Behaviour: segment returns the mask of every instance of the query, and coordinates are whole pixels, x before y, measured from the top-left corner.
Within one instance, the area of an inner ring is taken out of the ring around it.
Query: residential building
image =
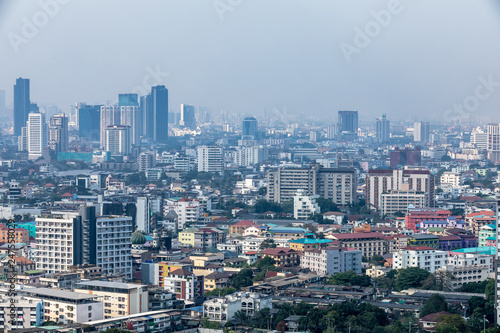
[[[358,138],[358,132],[358,111],[338,111],[338,125],[337,123],[338,128],[337,133],[341,140],[348,141],[352,141]]]
[[[431,247],[435,249],[439,249],[439,236],[438,236],[431,234],[414,234],[412,235],[408,235],[408,247],[416,247],[420,246]]]
[[[139,231],[147,234],[151,232],[150,209],[148,197],[137,197],[137,201],[135,205],[136,207],[136,227]]]
[[[276,263],[275,266],[294,266],[299,264],[299,254],[297,251],[290,248],[277,247],[275,248],[270,248],[260,251],[262,257],[270,257],[274,259]]]
[[[102,105],[87,105],[84,103],[77,103],[76,110],[77,114],[78,126],[78,134],[81,139],[86,139],[92,141],[99,141],[101,132],[100,128],[101,124],[101,116],[100,114]]]
[[[188,301],[192,302],[196,304],[200,304],[203,302],[204,294],[204,275],[196,275],[192,272],[184,269],[178,269],[167,274],[169,275],[164,277],[164,288],[169,291],[175,294],[177,299]]]
[[[121,124],[120,117],[121,115],[119,106],[101,106],[100,113],[100,143],[103,148],[106,144],[106,129],[110,126],[119,125]]]
[[[303,190],[298,190],[296,195],[294,197],[294,219],[308,219],[315,215],[320,213],[320,206],[316,203],[316,199],[319,198],[319,195],[305,195]]]
[[[389,193],[384,193],[381,195],[380,210],[382,216],[387,215],[392,215],[397,212],[406,213],[409,207],[422,208],[427,206],[428,196],[424,193],[419,193],[414,190],[394,190]],[[404,189],[406,186],[408,189],[408,184],[402,184]]]
[[[456,172],[450,172],[446,171],[445,173],[444,171],[440,179],[440,184],[443,185],[447,185],[455,187],[459,187],[459,186],[463,185],[463,179],[460,173]]]
[[[387,119],[385,114],[383,114],[382,117],[377,119],[376,124],[376,141],[379,143],[386,143],[389,141],[390,137],[390,121]]]
[[[185,104],[181,104],[181,108],[179,125],[186,128],[191,129],[196,129],[196,124],[195,111],[194,106]]]
[[[117,125],[113,125],[105,128],[105,138],[104,147],[105,151],[109,151],[113,155],[129,155],[131,152],[131,143],[132,145],[131,136],[131,128],[128,126]]]
[[[487,129],[487,144],[486,148],[487,152],[487,157],[489,161],[496,163],[500,160],[500,124],[488,124]]]
[[[130,135],[130,145],[140,145],[140,139],[142,132],[142,126],[140,109],[138,105],[128,105],[120,106],[120,125],[124,126],[129,127]]]
[[[352,271],[360,275],[362,271],[361,267],[362,263],[362,253],[360,250],[338,247],[327,247],[325,248],[309,249],[304,251],[300,258],[300,267],[304,269],[309,269],[323,276],[349,271]]]
[[[460,254],[456,252],[452,252],[448,257],[447,265],[442,268],[444,271],[451,273],[454,278],[450,283],[453,289],[458,289],[464,284],[473,282],[478,283],[487,280],[490,275],[490,269],[493,265],[493,256],[474,253],[464,253]]]
[[[156,157],[154,153],[155,152],[148,151],[144,151],[139,154],[137,161],[138,165],[138,171],[141,172],[147,172],[148,169],[153,169],[156,165]]]
[[[178,230],[182,230],[192,224],[195,224],[201,216],[202,210],[199,200],[195,199],[185,198],[169,198],[165,199],[164,206],[164,215],[168,215],[169,212],[173,210],[177,214],[178,220]]]
[[[432,247],[424,246],[417,246],[413,247],[406,247],[393,254],[393,269],[405,269],[411,267],[418,267],[426,270],[434,274],[438,269],[447,265],[447,258],[448,256],[446,251],[439,251]]]
[[[104,319],[111,318],[145,312],[147,312],[149,303],[147,285],[131,284],[117,282],[101,281],[93,280],[95,281],[84,281],[76,285],[74,292],[89,294],[95,297],[99,296],[103,303],[103,307],[101,309],[101,313],[104,313]]]
[[[9,237],[9,227],[8,227],[4,224],[0,224],[0,242],[7,243],[13,242],[12,241],[12,240],[16,243],[21,243],[28,244],[29,242],[29,231],[23,228],[14,228],[14,232],[10,234],[11,236]]]
[[[478,241],[479,241],[478,246],[481,247],[488,246],[487,243],[487,239],[491,237],[495,237],[496,239],[496,224],[488,224],[481,227],[480,226]]]
[[[362,256],[371,259],[374,255],[381,256],[386,253],[387,246],[387,242],[382,233],[374,232],[367,233],[358,233],[336,234],[332,234],[326,237],[333,240],[340,241],[340,246],[354,249],[362,251]]]
[[[495,213],[490,210],[482,210],[477,212],[473,212],[467,215],[466,216],[466,220],[467,228],[477,237],[479,236],[479,232],[483,226],[491,224],[497,224],[497,219],[494,215]]]
[[[330,246],[333,240],[327,239],[304,238],[298,238],[300,239],[289,240],[289,246],[290,248],[295,250],[300,253],[304,253],[306,251],[314,249],[325,248]]]
[[[168,89],[163,85],[159,85],[151,88],[151,102],[153,121],[153,135],[152,139],[156,142],[165,144],[168,140],[168,112],[169,114],[168,105]]]
[[[398,166],[421,166],[421,151],[419,146],[413,149],[408,148],[402,149],[396,146],[394,151],[390,151],[390,167],[394,169]]]
[[[222,174],[224,171],[224,151],[222,147],[210,146],[197,146],[198,172],[207,172],[218,173]]]
[[[47,125],[45,119],[45,113],[40,113],[30,112],[28,116],[28,120],[26,125],[27,143],[27,147],[29,158],[35,160],[42,156],[44,151],[48,144],[48,140]]]
[[[68,132],[68,118],[64,113],[53,115],[50,119],[48,134],[48,140],[49,148],[55,152],[64,152],[68,150],[69,139]]]
[[[230,287],[231,278],[230,280],[231,275],[227,273],[217,271],[215,272],[214,272],[204,276],[204,288],[205,292],[210,291],[217,289],[220,289]]]
[[[207,318],[211,321],[222,322],[226,322],[233,319],[236,312],[241,310],[241,299],[232,297],[226,297],[228,296],[222,297],[209,299],[203,302],[203,318]]]
[[[426,220],[433,221],[446,221],[451,214],[450,210],[446,210],[435,208],[412,208],[407,210],[408,212],[405,217],[405,225],[406,229],[411,230],[415,233],[421,232],[422,222]]]
[[[258,228],[259,226],[253,222],[249,220],[242,220],[244,221],[240,221],[234,224],[229,227],[229,233],[232,234],[238,234],[243,235],[245,230],[248,228],[253,227],[254,227]]]
[[[415,122],[414,127],[414,141],[417,142],[425,143],[429,143],[430,135],[429,122],[428,122],[418,121],[420,122]]]
[[[25,293],[31,296],[43,300],[45,321],[52,321],[65,324],[80,323],[87,321],[103,319],[103,303],[98,295],[91,295],[84,293],[48,288],[34,288],[30,289],[25,289]]]
[[[45,310],[44,303],[41,299],[37,298],[22,296],[7,297],[3,294],[0,298],[0,314],[4,314],[0,318],[0,326],[3,331],[8,332],[16,330],[32,328],[40,326],[45,320]]]
[[[245,140],[255,140],[257,137],[258,123],[256,119],[254,117],[250,116],[251,117],[246,117],[242,122],[242,139]]]

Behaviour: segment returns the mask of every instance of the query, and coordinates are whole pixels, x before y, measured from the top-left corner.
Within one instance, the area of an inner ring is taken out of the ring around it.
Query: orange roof
[[[246,228],[252,226],[257,226],[258,228],[258,225],[249,220],[244,220],[230,226],[233,227],[242,227]]]

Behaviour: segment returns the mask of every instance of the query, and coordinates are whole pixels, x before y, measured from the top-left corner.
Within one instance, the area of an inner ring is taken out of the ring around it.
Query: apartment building
[[[134,314],[148,311],[148,293],[146,285],[130,284],[117,282],[101,281],[93,280],[95,281],[85,281],[77,284],[74,291],[100,297],[104,306],[101,309],[101,313],[104,312],[104,319]]]
[[[463,178],[460,173],[456,172],[450,172],[446,171],[441,175],[440,179],[440,183],[442,186],[445,185],[456,187],[463,185]]]
[[[300,253],[302,253],[305,251],[313,249],[324,248],[329,247],[333,240],[327,239],[304,238],[299,238],[301,239],[296,239],[288,241],[289,245],[290,248],[295,250]]]
[[[490,276],[490,272],[494,264],[494,260],[493,256],[476,253],[458,253],[454,252],[449,254],[447,264],[442,269],[452,274],[454,278],[450,283],[452,288],[456,289],[460,288],[463,284],[473,282],[478,283],[487,280]]]
[[[481,227],[480,226],[478,241],[479,241],[478,246],[481,247],[488,246],[488,240],[492,238],[494,238],[495,241],[496,239],[496,225],[494,224],[488,224]]]
[[[14,228],[13,227],[14,233],[10,232],[15,236],[11,237],[15,243],[23,243],[28,244],[29,242],[29,232],[27,229],[23,228]],[[11,241],[9,238],[9,228],[8,226],[4,224],[0,224],[0,242],[5,243],[10,243]]]
[[[224,150],[222,147],[210,146],[198,146],[197,149],[197,159],[198,171],[201,172],[224,173]]]
[[[270,257],[274,259],[276,263],[275,266],[294,266],[299,264],[299,254],[297,251],[290,248],[277,247],[275,248],[269,248],[264,250],[260,252],[263,257]]]
[[[404,190],[408,191],[413,190],[418,194],[422,193],[425,194],[425,207],[434,207],[435,203],[435,195],[434,190],[435,184],[434,177],[429,170],[417,169],[406,169],[402,170],[398,169],[394,170],[377,169],[375,170],[369,170],[366,179],[366,203],[369,208],[377,210],[381,210],[382,200],[382,195],[396,191]],[[403,188],[403,184],[409,184]]]
[[[411,267],[418,267],[426,270],[434,274],[438,269],[447,265],[448,253],[445,251],[439,251],[432,247],[424,246],[416,246],[414,247],[406,247],[393,254],[393,269],[405,269]]]
[[[226,296],[207,300],[203,304],[203,317],[215,321],[223,322],[231,320],[236,312],[242,310],[248,317],[253,317],[255,313],[264,309],[272,309],[272,296],[258,293],[244,292],[237,292]]]
[[[80,323],[87,321],[103,319],[103,304],[98,295],[91,295],[84,293],[48,288],[36,288],[32,289],[25,289],[27,294],[33,297],[43,300],[45,321],[52,321],[65,324]]]
[[[7,297],[3,294],[0,298],[0,329],[6,332],[10,332],[11,330],[22,329],[26,329],[39,326],[45,321],[45,310],[44,303],[41,299],[37,298],[22,296]],[[10,317],[12,313],[16,317]],[[13,308],[11,304],[15,304]],[[15,302],[11,302],[12,299]]]
[[[408,235],[408,240],[407,240],[409,248],[410,247],[415,247],[422,246],[431,247],[437,249],[439,248],[439,236],[432,234],[414,234],[412,235]]]
[[[477,237],[479,236],[479,232],[483,226],[491,224],[497,224],[497,219],[495,216],[493,211],[489,210],[482,210],[477,212],[473,212],[467,215],[466,214],[466,219],[467,229],[469,230]]]
[[[304,269],[308,268],[320,275],[324,276],[348,271],[352,271],[360,275],[362,271],[361,267],[362,263],[362,253],[360,250],[338,247],[328,247],[326,248],[305,250],[300,259],[300,267]]]
[[[303,190],[298,190],[296,195],[293,197],[294,203],[294,219],[309,219],[314,215],[320,213],[320,208],[316,201],[317,198],[319,198],[319,195],[305,195]]]
[[[382,215],[392,215],[398,212],[406,213],[409,207],[424,208],[427,204],[427,195],[424,193],[418,193],[417,191],[408,189],[408,184],[403,184],[403,190],[395,190],[388,193],[384,193],[381,195],[380,210]]]
[[[168,276],[164,277],[164,288],[169,291],[175,294],[177,299],[188,301],[197,304],[202,304],[204,297],[204,275],[197,275],[190,271],[183,269],[177,269],[177,270],[170,272]]]
[[[381,256],[387,252],[387,242],[384,235],[378,232],[370,232],[368,233],[357,233],[335,234],[329,235],[328,238],[333,240],[340,241],[340,246],[354,249],[362,251],[362,256],[370,259],[376,255]]]
[[[339,205],[346,205],[355,201],[356,197],[356,178],[354,169],[344,168],[335,169],[333,168],[324,168],[318,165],[307,168],[280,168],[269,170],[267,174],[267,200],[279,203],[293,199],[299,189],[305,195],[318,195],[324,198],[330,199],[335,203]]]
[[[169,198],[165,200],[164,205],[163,212],[165,216],[172,210],[177,214],[178,230],[182,230],[192,224],[195,224],[202,215],[202,207],[197,199],[185,198]]]

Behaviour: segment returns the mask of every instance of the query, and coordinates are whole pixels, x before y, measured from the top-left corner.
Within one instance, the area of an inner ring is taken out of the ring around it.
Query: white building
[[[408,190],[394,190],[389,193],[384,193],[381,195],[380,210],[382,215],[390,215],[398,212],[406,213],[409,207],[418,208],[422,208],[426,207],[427,199],[427,195],[416,191],[407,189]],[[408,184],[402,184],[402,188],[408,188]]]
[[[196,303],[198,304],[202,302],[204,297],[204,275],[197,275],[190,271],[183,269],[176,269],[164,277],[164,289],[176,294],[176,298],[179,299]]]
[[[362,253],[360,250],[338,247],[329,247],[327,248],[306,250],[301,256],[300,261],[300,267],[305,269],[307,268],[323,276],[333,274],[349,271],[353,271],[357,274],[361,274],[362,270]]]
[[[53,115],[50,119],[48,134],[48,140],[49,148],[57,153],[67,151],[68,147],[69,140],[68,131],[68,117],[63,113],[59,114]]]
[[[44,303],[45,321],[52,321],[65,324],[80,323],[87,321],[103,319],[103,301],[96,295],[90,295],[82,293],[56,289],[46,288],[35,288],[31,289],[26,289],[26,293],[32,296],[43,300]]]
[[[295,219],[308,219],[315,214],[320,214],[320,206],[316,203],[316,199],[319,198],[319,195],[306,195],[304,190],[299,190],[294,197],[294,215]]]
[[[426,270],[433,274],[439,269],[447,265],[447,251],[439,251],[432,247],[420,246],[416,247],[409,247],[403,248],[393,254],[393,269],[405,269],[411,267],[418,267]]]
[[[255,164],[259,164],[263,162],[268,159],[269,155],[269,151],[267,147],[259,146],[251,146],[249,147],[238,147],[236,151],[233,156],[234,160],[233,161],[236,165],[241,166],[254,166]]]
[[[103,148],[105,145],[105,131],[108,126],[119,125],[120,123],[120,110],[118,106],[101,106],[100,115],[100,143]]]
[[[137,159],[138,167],[138,171],[141,172],[146,172],[147,170],[155,167],[156,163],[155,153],[150,151],[145,151],[140,153]]]
[[[200,172],[224,173],[224,153],[223,148],[214,146],[197,146],[198,170]]]
[[[128,126],[130,129],[130,138],[131,144],[138,145],[140,142],[140,138],[142,130],[141,125],[141,115],[139,106],[120,106],[120,124],[123,126]]]
[[[272,296],[258,293],[237,292],[237,293],[227,295],[224,297],[209,299],[203,303],[203,317],[213,321],[223,322],[233,319],[235,313],[240,310],[245,312],[248,316],[252,317],[257,312],[266,308],[272,309]]]
[[[461,253],[453,252],[448,258],[447,265],[441,268],[441,269],[451,273],[453,275],[454,279],[450,282],[453,289],[460,288],[463,284],[473,282],[481,282],[487,280],[490,276],[490,272],[494,272],[494,257],[492,256],[479,253]]]
[[[463,177],[457,172],[444,172],[441,177],[440,180],[441,185],[449,185],[454,187],[458,187],[462,185],[463,185]]]
[[[101,309],[101,315],[104,311],[104,319],[145,312],[149,311],[149,303],[147,286],[145,285],[122,283],[117,282],[99,281],[96,280],[92,281],[85,281],[78,284],[75,289],[75,292],[89,294],[95,297],[97,296],[101,298],[104,306]]]
[[[22,296],[14,296],[13,298],[2,295],[0,298],[0,315],[0,325],[0,329],[4,330],[5,333],[15,329],[25,329],[40,326],[45,320],[45,308],[42,299]],[[11,299],[15,300],[13,303],[15,312],[11,312]],[[11,317],[11,313],[15,315],[15,318]],[[13,325],[12,321],[16,323]]]
[[[136,222],[137,230],[138,230],[144,233],[150,233],[150,209],[147,197],[139,197],[137,198],[136,207]]]
[[[129,155],[131,152],[131,143],[132,145],[131,136],[131,131],[129,126],[114,125],[108,126],[105,130],[105,143],[104,147],[105,151],[109,151],[113,155]]]
[[[29,113],[26,127],[27,141],[27,148],[29,155],[29,159],[36,159],[42,156],[44,150],[48,144],[48,133],[47,126],[44,113],[37,113],[33,112]]]
[[[187,224],[193,224],[197,222],[200,217],[202,213],[202,207],[197,199],[184,198],[178,199],[168,198],[170,199],[165,199],[164,210],[164,215],[166,215],[173,210],[177,214],[178,220],[178,230],[181,230],[185,228]]]

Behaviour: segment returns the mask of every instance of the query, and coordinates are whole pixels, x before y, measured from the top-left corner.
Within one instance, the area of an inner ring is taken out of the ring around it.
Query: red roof
[[[45,187],[57,187],[51,183],[48,183],[43,186]]]
[[[182,269],[178,269],[169,273],[169,277],[171,275],[185,276],[189,276],[193,275],[193,273],[187,270]]]
[[[432,247],[422,246],[415,246],[413,247],[406,247],[401,249],[404,250],[410,250],[417,251],[432,250],[436,250],[436,249]]]
[[[278,247],[274,248],[269,248],[264,250],[260,252],[261,254],[272,255],[282,255],[294,253],[298,253],[298,252],[290,248]]]
[[[62,197],[73,197],[73,195],[71,193],[67,192],[63,194]]]
[[[257,226],[258,228],[258,225],[249,220],[244,220],[230,226],[233,227],[242,227],[246,228],[252,226]]]
[[[442,316],[442,317],[446,316],[451,315],[451,313],[444,311],[441,312],[433,313],[423,317],[419,319],[419,322],[435,322],[433,323],[441,322],[442,318],[440,318],[438,317]],[[438,318],[440,319],[439,321]]]
[[[251,255],[258,254],[258,252],[254,251],[249,251],[243,254]]]

